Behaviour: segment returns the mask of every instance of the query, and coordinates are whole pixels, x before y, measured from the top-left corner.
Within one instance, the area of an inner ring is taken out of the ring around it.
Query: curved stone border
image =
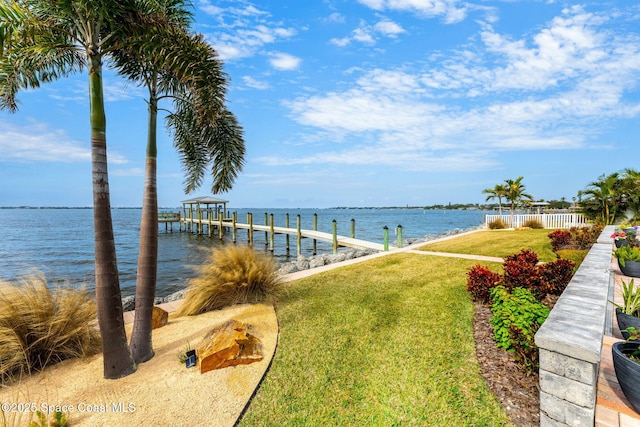
[[[610,327],[611,319],[611,305],[607,300],[612,299],[613,275],[611,269],[612,249],[613,241],[610,236],[615,226],[607,226],[603,231],[552,310],[549,316],[535,336],[535,342],[540,352],[540,426],[594,426],[598,375],[601,356],[603,336]]]

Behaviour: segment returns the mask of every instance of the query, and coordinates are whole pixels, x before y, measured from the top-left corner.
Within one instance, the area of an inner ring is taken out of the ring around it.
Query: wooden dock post
[[[224,213],[222,212],[218,212],[219,230],[219,239],[222,240],[224,235],[223,226]]]
[[[387,226],[384,226],[383,231],[384,246],[384,250],[385,252],[389,250],[389,234],[388,232],[389,230]]]
[[[332,229],[333,239],[332,244],[333,254],[337,254],[338,245],[337,234],[337,221],[334,219],[332,222]]]
[[[266,228],[269,224],[268,223],[268,213],[265,212],[264,215],[264,224]],[[268,244],[268,232],[269,231],[265,230],[265,246],[269,245]]]
[[[285,242],[286,249],[286,253],[289,254],[290,252],[290,235],[288,234],[286,234],[286,244]],[[289,213],[286,213],[285,216],[285,228],[289,228]]]
[[[403,243],[402,242],[402,229],[403,231],[402,225],[398,225],[397,230],[397,246],[398,248],[402,248]]]
[[[270,235],[269,244],[270,248],[269,248],[271,252],[274,252],[274,238],[275,234],[274,225],[274,214],[270,214]]]
[[[314,213],[313,220],[313,231],[317,231],[317,217],[318,219],[317,213]],[[317,239],[313,239],[313,255],[317,255]]]
[[[207,210],[208,228],[208,236],[211,237],[213,228],[212,225],[212,213],[211,209],[209,209]]]
[[[248,232],[248,242],[249,246],[252,246],[253,244],[253,222],[252,213],[247,213],[247,221],[249,225]]]
[[[297,216],[297,235],[296,233],[297,239],[297,256],[301,255],[301,218],[299,213]]]
[[[355,219],[352,218],[351,221],[351,232],[350,236],[351,238],[355,238]]]
[[[237,241],[237,226],[236,228],[237,220],[237,212],[233,212],[232,219],[232,239],[233,243],[236,243]]]

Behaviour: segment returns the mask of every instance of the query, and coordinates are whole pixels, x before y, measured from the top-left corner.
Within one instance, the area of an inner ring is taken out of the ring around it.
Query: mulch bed
[[[476,346],[476,355],[484,377],[488,385],[515,426],[522,427],[539,426],[539,377],[537,373],[527,376],[524,370],[515,363],[511,354],[497,347],[496,342],[493,337],[493,328],[490,323],[491,315],[490,307],[476,302],[474,320],[474,338]]]

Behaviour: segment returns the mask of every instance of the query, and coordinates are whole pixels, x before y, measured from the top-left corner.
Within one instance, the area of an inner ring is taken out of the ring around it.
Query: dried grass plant
[[[229,306],[236,304],[265,302],[276,297],[279,293],[281,280],[276,271],[276,263],[269,255],[259,253],[247,246],[230,246],[222,250],[214,249],[207,263],[200,268],[198,276],[190,281],[184,300],[177,313],[178,316],[195,315]]]
[[[16,284],[0,281],[0,384],[4,385],[14,379],[38,370],[66,359],[88,356],[96,353],[100,350],[100,336],[95,324],[96,316],[96,305],[85,288],[58,287],[50,289],[43,274],[34,274],[23,278]]]

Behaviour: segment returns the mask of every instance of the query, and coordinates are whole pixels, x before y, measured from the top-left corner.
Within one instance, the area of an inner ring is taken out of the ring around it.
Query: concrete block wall
[[[598,373],[601,356],[603,336],[610,322],[611,307],[608,301],[611,297],[612,282],[611,261],[613,242],[610,236],[613,232],[614,226],[607,226],[604,230],[559,299],[545,322],[534,337],[540,352],[540,426],[594,426]]]

